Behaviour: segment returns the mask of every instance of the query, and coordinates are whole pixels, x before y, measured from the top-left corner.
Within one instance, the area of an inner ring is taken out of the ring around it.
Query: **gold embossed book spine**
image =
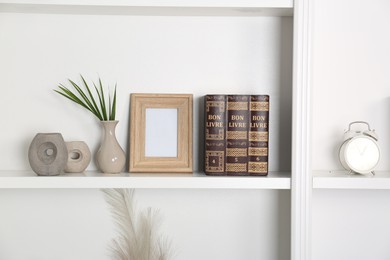
[[[206,95],[205,98],[205,171],[206,175],[226,175],[226,168],[225,170],[226,162],[226,95]]]
[[[269,95],[251,95],[250,100],[250,116],[249,139],[248,156],[249,160],[248,165],[248,170],[251,176],[266,176],[268,173],[268,158],[269,124]]]
[[[227,175],[236,176],[249,175],[248,168],[248,141],[249,119],[249,95],[227,95],[227,126],[226,161],[226,169]]]

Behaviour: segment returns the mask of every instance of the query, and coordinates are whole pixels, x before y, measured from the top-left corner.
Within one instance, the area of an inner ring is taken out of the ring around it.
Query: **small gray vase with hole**
[[[68,160],[65,168],[65,172],[70,173],[80,173],[85,171],[85,170],[88,166],[91,160],[91,153],[89,148],[85,142],[81,141],[73,141],[71,142],[66,142],[66,144],[68,155]]]

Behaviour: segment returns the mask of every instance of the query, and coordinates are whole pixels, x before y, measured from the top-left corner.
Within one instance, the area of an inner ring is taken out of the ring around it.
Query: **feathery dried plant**
[[[160,218],[157,210],[154,210],[150,207],[142,211],[138,211],[134,197],[134,189],[102,189],[105,196],[105,200],[109,204],[111,212],[118,230],[119,235],[118,238],[112,240],[112,244],[110,246],[114,259],[121,260],[168,260],[171,255],[171,242],[162,236],[158,236],[158,230],[160,223]]]

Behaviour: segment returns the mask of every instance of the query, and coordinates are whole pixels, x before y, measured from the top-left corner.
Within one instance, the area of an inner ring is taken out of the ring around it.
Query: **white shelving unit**
[[[272,163],[288,170],[279,172],[270,172],[269,176],[256,178],[248,177],[216,177],[206,176],[202,173],[186,174],[122,174],[114,176],[108,176],[93,172],[55,177],[38,177],[30,171],[18,170],[9,170],[0,167],[0,189],[93,188],[137,188],[160,189],[223,189],[264,190],[288,190],[291,194],[291,225],[290,254],[292,260],[310,260],[310,215],[311,181],[309,165],[309,123],[310,119],[309,62],[310,58],[309,15],[309,0],[238,0],[204,0],[200,1],[150,0],[145,1],[139,0],[101,0],[73,0],[69,1],[61,0],[0,0],[0,14],[35,15],[40,14],[49,15],[50,19],[56,15],[65,15],[138,16],[185,16],[224,17],[264,17],[266,23],[261,27],[264,32],[273,35],[271,41],[260,39],[255,43],[260,46],[265,45],[277,49],[276,54],[283,61],[271,69],[273,73],[270,78],[279,84],[283,84],[283,77],[288,79],[289,89],[274,89],[274,85],[265,90],[274,92],[272,96],[277,106],[274,110],[278,117],[273,124],[278,126],[273,131],[276,145],[269,150],[281,155],[283,162]],[[290,51],[285,52],[283,44],[292,35]],[[279,75],[280,71],[292,69],[290,78]],[[284,16],[293,19],[293,28],[291,33],[289,21],[284,21]],[[193,96],[197,99],[208,92],[198,92]],[[272,33],[273,28],[266,27],[270,24],[279,30]],[[273,63],[272,57],[260,57]],[[247,92],[257,90],[251,87],[243,90]],[[291,56],[294,60],[283,60],[285,56]],[[195,133],[195,139],[199,139],[200,133]],[[253,70],[251,64],[244,68]],[[225,91],[220,86],[216,91]],[[248,43],[248,47],[254,48],[252,43]],[[241,76],[251,78],[250,74]],[[261,67],[256,73],[262,73]],[[248,81],[248,85],[257,85]],[[273,19],[278,17],[277,24]],[[209,91],[206,85],[203,89]],[[200,110],[196,106],[194,111]],[[27,29],[24,33],[29,34]],[[195,154],[200,153],[199,149]]]

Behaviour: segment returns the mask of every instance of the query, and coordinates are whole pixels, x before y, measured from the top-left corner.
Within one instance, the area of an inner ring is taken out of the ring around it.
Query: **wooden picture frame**
[[[191,172],[193,171],[192,150],[192,120],[193,94],[131,94],[130,144],[129,171],[134,172],[166,173]]]

